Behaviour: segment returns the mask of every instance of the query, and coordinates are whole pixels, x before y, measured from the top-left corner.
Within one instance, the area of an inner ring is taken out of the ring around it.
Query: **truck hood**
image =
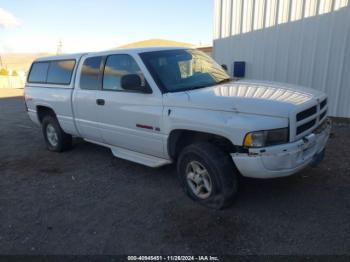
[[[187,107],[210,110],[215,110],[228,111],[251,114],[257,114],[278,117],[289,117],[290,112],[295,110],[301,105],[312,102],[325,97],[325,93],[312,89],[284,83],[248,80],[239,80],[205,88],[182,92],[174,93],[168,93],[164,102],[166,106],[173,107]]]

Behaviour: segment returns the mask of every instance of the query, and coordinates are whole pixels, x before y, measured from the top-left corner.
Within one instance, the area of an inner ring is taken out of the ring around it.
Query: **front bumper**
[[[320,161],[323,155],[326,144],[328,140],[331,128],[331,122],[327,119],[324,125],[322,125],[322,129],[308,135],[302,139],[292,143],[262,148],[253,148],[249,149],[249,153],[235,153],[231,154],[233,160],[236,166],[242,175],[246,177],[259,178],[272,178],[288,176],[298,172],[310,164],[314,164]]]

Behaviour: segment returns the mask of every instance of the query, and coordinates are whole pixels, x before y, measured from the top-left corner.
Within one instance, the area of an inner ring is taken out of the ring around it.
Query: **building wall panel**
[[[276,1],[269,0],[263,4],[259,1],[255,1],[251,24],[252,31],[244,33],[232,31],[228,37],[214,39],[214,45],[213,56],[219,63],[228,65],[230,72],[233,73],[233,61],[246,61],[246,78],[276,81],[292,83],[310,87],[324,91],[328,94],[330,103],[330,115],[350,118],[350,9],[346,0],[308,0],[300,1],[294,9],[297,14],[293,16],[296,21],[292,21],[292,6],[280,6],[286,4],[286,1],[277,1],[278,5],[274,5],[273,10],[268,12],[262,9]],[[256,31],[259,26],[254,26],[254,20],[262,16],[265,17],[264,21],[271,21]],[[231,17],[228,21],[234,29],[235,24],[243,21],[236,21],[238,17]],[[247,19],[241,15],[240,20]],[[298,1],[290,1],[290,5]],[[273,17],[266,17],[270,13]],[[215,15],[215,20],[220,19]],[[277,21],[271,26],[272,21]],[[244,4],[245,0],[239,1]],[[289,9],[288,18],[286,15]],[[279,10],[276,14],[275,10]]]

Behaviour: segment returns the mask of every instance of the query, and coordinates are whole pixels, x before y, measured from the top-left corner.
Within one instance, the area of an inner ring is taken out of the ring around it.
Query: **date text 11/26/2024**
[[[127,259],[129,261],[220,261],[220,259],[216,256],[207,256],[203,255],[205,256],[128,256]]]

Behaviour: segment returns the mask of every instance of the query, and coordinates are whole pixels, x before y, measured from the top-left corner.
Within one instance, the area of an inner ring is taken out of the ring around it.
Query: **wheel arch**
[[[223,150],[223,151],[231,153],[239,151],[239,147],[233,144],[231,140],[221,135],[193,130],[183,129],[176,129],[171,131],[168,137],[167,143],[167,147],[168,153],[171,159],[175,160],[178,156],[182,149],[188,145],[193,143],[202,142],[206,141],[214,144]]]
[[[37,115],[39,121],[41,124],[43,119],[46,115],[50,115],[56,118],[57,118],[56,115],[55,111],[50,107],[41,105],[37,105],[36,107]]]

